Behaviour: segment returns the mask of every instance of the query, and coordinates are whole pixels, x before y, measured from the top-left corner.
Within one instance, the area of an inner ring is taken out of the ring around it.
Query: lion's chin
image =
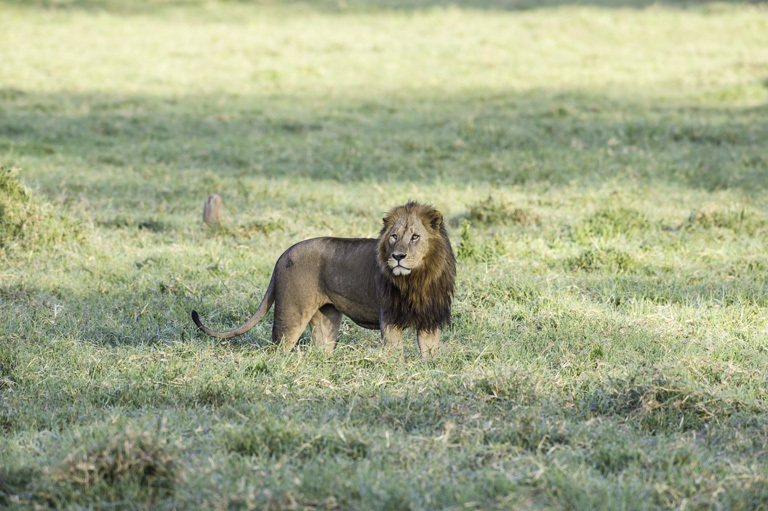
[[[397,266],[393,268],[392,267],[392,271],[395,276],[405,276],[410,274],[412,270],[401,266]]]

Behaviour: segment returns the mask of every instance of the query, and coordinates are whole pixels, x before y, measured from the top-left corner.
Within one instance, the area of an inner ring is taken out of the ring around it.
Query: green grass
[[[768,237],[768,11],[763,3],[524,0],[423,1],[214,1],[0,0],[0,406],[0,508],[19,509],[738,509],[768,509],[768,261],[765,248]],[[298,351],[286,355],[268,347],[272,316],[240,338],[223,343],[198,334],[188,315],[195,308],[217,329],[239,324],[253,311],[267,285],[275,259],[292,243],[317,235],[376,236],[384,211],[409,199],[433,203],[445,214],[459,263],[453,320],[436,361],[421,363],[411,333],[403,358],[383,351],[377,334],[344,322],[338,349],[327,357],[304,342]],[[224,222],[217,228],[201,227],[202,204],[211,192],[224,197]]]

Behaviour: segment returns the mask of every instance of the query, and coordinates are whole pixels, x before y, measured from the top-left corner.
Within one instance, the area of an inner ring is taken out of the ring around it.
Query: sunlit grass
[[[264,2],[43,0],[0,3],[0,206],[0,508],[230,509],[760,509],[767,506],[768,286],[766,184],[768,13],[763,5],[596,0],[592,2],[476,0],[457,7],[434,1]],[[434,203],[445,215],[459,264],[452,322],[437,361],[421,363],[410,332],[403,358],[382,351],[378,334],[344,322],[337,350],[328,358],[303,342],[299,351],[285,355],[267,347],[272,315],[243,337],[224,343],[199,335],[188,315],[194,307],[219,328],[242,323],[261,298],[277,256],[294,242],[314,236],[376,236],[383,212],[409,199]],[[201,228],[202,205],[213,191],[224,198],[224,221],[218,229]]]

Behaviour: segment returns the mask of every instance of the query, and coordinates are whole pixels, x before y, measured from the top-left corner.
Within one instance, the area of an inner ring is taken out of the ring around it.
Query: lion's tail
[[[220,338],[231,338],[243,334],[255,326],[266,314],[274,303],[275,296],[274,289],[275,288],[274,275],[266,291],[265,295],[255,313],[242,325],[235,329],[225,332],[216,332],[203,325],[196,310],[191,311],[192,319],[199,329],[209,335]]]

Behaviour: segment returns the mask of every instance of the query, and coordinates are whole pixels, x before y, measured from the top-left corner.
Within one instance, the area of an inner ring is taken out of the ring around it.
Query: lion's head
[[[432,329],[450,321],[450,307],[454,288],[455,272],[455,260],[445,227],[442,214],[431,206],[411,202],[390,211],[383,219],[384,225],[380,233],[378,249],[378,262],[382,275],[388,282],[384,299],[390,302],[393,312],[393,320],[398,326]]]

